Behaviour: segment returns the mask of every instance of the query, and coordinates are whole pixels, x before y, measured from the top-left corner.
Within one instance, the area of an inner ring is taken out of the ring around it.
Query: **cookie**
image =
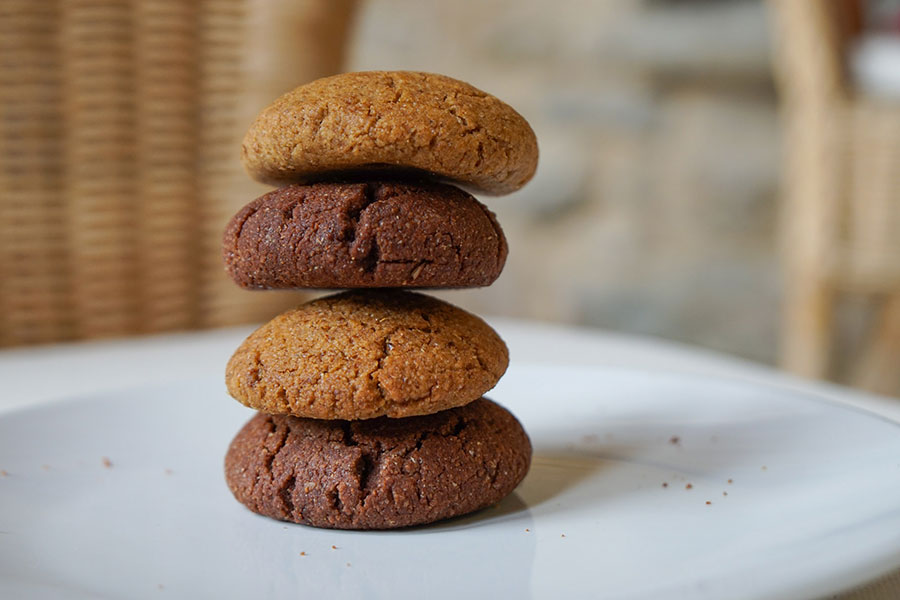
[[[492,213],[469,194],[452,186],[379,181],[360,183],[327,183],[286,186],[275,190],[250,203],[231,219],[224,236],[223,253],[228,274],[242,287],[257,289],[297,288],[430,287],[473,287],[490,285],[501,273],[507,254],[506,240]]]
[[[521,188],[534,174],[538,157],[537,142],[533,131],[525,119],[504,102],[465,83],[445,76],[425,73],[372,71],[342,74],[313,81],[281,96],[255,119],[243,140],[242,161],[248,172],[257,180],[275,185],[327,179],[334,172],[367,169],[406,169],[426,172],[490,194],[506,194]]]
[[[532,449],[527,435],[513,415],[490,400],[479,399],[467,405],[429,415],[404,419],[383,418],[365,421],[325,421],[259,413],[246,424],[232,442],[225,459],[226,482],[237,500],[254,512],[277,519],[326,528],[351,529],[386,529],[429,523],[479,510],[500,501],[520,483],[529,468]]]
[[[458,406],[477,399],[494,386],[508,366],[508,350],[497,334],[481,319],[449,304],[424,295],[396,290],[372,290],[347,292],[318,299],[281,314],[251,334],[236,351],[225,369],[228,393],[247,406],[271,414],[285,414],[318,419],[367,419],[381,416],[404,417],[427,414]]]

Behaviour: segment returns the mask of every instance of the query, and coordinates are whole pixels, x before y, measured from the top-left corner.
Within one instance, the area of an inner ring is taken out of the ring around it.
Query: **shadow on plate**
[[[529,527],[534,523],[529,509],[544,506],[593,477],[599,471],[611,465],[614,460],[622,460],[624,448],[617,447],[602,455],[594,455],[567,448],[548,448],[535,453],[528,475],[514,492],[495,505],[477,512],[428,525],[414,527],[404,531],[434,532],[466,529],[521,520],[521,527]]]
[[[585,481],[593,477],[597,472],[610,464],[610,460],[563,449],[547,449],[534,454],[528,475],[514,492],[495,505],[477,512],[428,525],[410,528],[410,530],[425,532],[457,530],[509,522],[519,520],[522,527],[529,527],[533,522],[529,509],[544,505]],[[621,451],[616,451],[616,457],[621,457]]]
[[[535,455],[528,475],[517,490],[528,507],[533,508],[543,505],[559,497],[592,477],[610,463],[602,459],[578,454],[561,449],[548,449],[540,452]]]
[[[548,505],[596,475],[600,471],[640,453],[640,449],[619,444],[597,442],[594,436],[590,436],[593,442],[590,446],[580,445],[568,445],[561,447],[544,447],[535,452],[528,475],[514,492],[495,505],[470,514],[452,518],[432,524],[394,530],[405,534],[441,532],[467,529],[517,521],[522,528],[530,528],[534,521],[529,509],[541,507],[543,513],[554,511],[553,506]],[[558,506],[564,510],[582,508],[577,502]],[[585,496],[577,496],[582,501],[588,497],[592,504],[600,499],[598,495]],[[570,437],[568,433],[563,437]]]
[[[517,492],[513,492],[498,503],[492,506],[470,514],[449,519],[429,525],[413,528],[425,532],[437,532],[468,529],[519,520],[526,524],[522,527],[527,527],[532,520],[527,505],[522,499]]]

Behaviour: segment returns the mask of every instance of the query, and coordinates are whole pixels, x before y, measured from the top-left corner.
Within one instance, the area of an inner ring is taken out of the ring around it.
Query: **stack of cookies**
[[[482,396],[504,375],[509,353],[500,337],[481,319],[442,301],[403,288],[463,288],[489,285],[500,275],[507,255],[506,240],[492,213],[460,186],[492,195],[517,190],[532,177],[537,163],[537,142],[527,122],[507,104],[467,84],[444,76],[406,72],[366,72],[339,75],[304,85],[282,96],[258,116],[244,139],[241,158],[254,178],[280,187],[245,206],[229,223],[223,241],[227,270],[240,286],[250,289],[351,289],[344,293],[323,297],[281,314],[249,336],[230,359],[225,377],[230,395],[258,412],[235,437],[225,459],[226,480],[235,497],[255,513],[323,528],[384,529],[428,523],[488,507],[512,492],[530,466],[531,444],[520,424],[508,411]]]

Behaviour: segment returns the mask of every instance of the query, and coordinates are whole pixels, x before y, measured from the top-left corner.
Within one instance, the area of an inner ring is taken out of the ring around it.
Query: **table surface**
[[[0,396],[0,413],[46,401],[72,399],[97,393],[222,374],[224,390],[224,366],[233,351],[253,328],[248,326],[208,331],[151,336],[110,341],[95,341],[0,351],[0,374],[6,391]],[[847,405],[870,411],[900,423],[900,400],[873,395],[830,384],[796,378],[767,367],[727,356],[657,339],[639,338],[599,331],[498,318],[488,320],[508,344],[512,363],[616,366],[729,378],[810,393]],[[868,600],[900,597],[900,570],[890,576],[841,597]]]

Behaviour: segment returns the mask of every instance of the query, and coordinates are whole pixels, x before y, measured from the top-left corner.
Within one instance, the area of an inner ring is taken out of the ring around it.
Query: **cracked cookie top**
[[[283,95],[260,113],[248,130],[242,145],[242,162],[252,178],[276,185],[321,180],[341,171],[372,170],[414,170],[445,178],[488,194],[507,194],[520,188],[532,178],[539,158],[535,135],[526,120],[506,103],[467,84],[445,76],[427,73],[370,71],[342,74],[313,81]]]
[[[304,419],[289,416],[256,414],[234,438],[225,459],[226,482],[236,498],[254,512],[278,519],[320,527],[347,529],[384,529],[428,523],[478,510],[498,502],[515,488],[528,471],[532,451],[530,441],[518,421],[504,408],[486,399],[478,399],[465,406],[419,417],[348,422]]]
[[[271,414],[286,414],[317,419],[368,419],[381,416],[404,417],[427,414],[467,404],[493,388],[508,366],[508,349],[493,329],[478,317],[435,298],[397,290],[372,290],[347,292],[318,299],[281,314],[251,334],[235,352],[226,368],[226,384],[230,395],[247,406]]]
[[[473,197],[455,187],[439,184],[381,181],[357,183],[327,183],[285,186],[254,200],[235,215],[226,228],[223,243],[223,254],[227,271],[240,286],[253,289],[397,287],[472,287],[489,285],[500,275],[507,256],[506,239],[493,214]]]

